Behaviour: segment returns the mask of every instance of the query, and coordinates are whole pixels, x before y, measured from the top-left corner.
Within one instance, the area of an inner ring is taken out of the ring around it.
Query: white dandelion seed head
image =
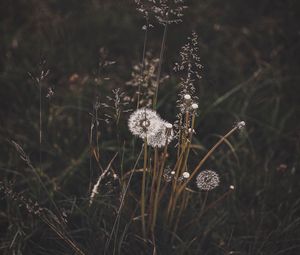
[[[192,97],[188,94],[184,95],[184,97],[185,100],[190,100],[191,98]]]
[[[163,122],[162,120],[156,112],[150,109],[146,108],[140,108],[132,113],[129,118],[128,123],[129,130],[133,133],[131,134],[138,136],[143,139],[147,136],[147,138],[157,133],[161,127]]]
[[[241,121],[237,123],[236,126],[239,130],[243,129],[246,125],[245,121]]]
[[[153,146],[151,147],[156,147],[160,148],[171,142],[174,138],[174,132],[172,128],[170,128],[172,129],[165,127],[173,124],[171,124],[166,122],[162,120],[161,121],[160,127],[155,131],[157,132],[153,133],[147,137],[148,139],[148,145]]]
[[[198,104],[194,103],[193,103],[191,107],[192,107],[193,111],[194,110],[198,109]]]
[[[188,172],[183,172],[182,177],[186,179],[188,179],[190,177],[190,173]]]
[[[215,171],[209,170],[205,170],[201,172],[200,172],[196,179],[196,183],[198,188],[202,190],[208,191],[213,189],[217,187],[219,185],[220,181],[219,176]]]

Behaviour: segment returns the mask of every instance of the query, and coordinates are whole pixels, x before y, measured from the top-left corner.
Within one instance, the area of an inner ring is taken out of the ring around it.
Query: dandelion
[[[219,175],[215,172],[211,170],[205,170],[201,172],[200,173],[197,177],[196,180],[197,187],[202,190],[208,191],[213,189],[217,187],[218,186],[220,181],[219,179]]]
[[[148,139],[148,144],[153,147],[157,147],[160,148],[164,146],[172,141],[174,137],[174,133],[172,128],[172,124],[169,123],[162,120],[161,121],[160,126],[156,133],[149,136]]]
[[[163,132],[161,131],[163,124],[164,124],[162,120],[156,112],[150,109],[146,108],[140,108],[134,112],[130,115],[128,123],[129,129],[132,133],[134,135],[138,136],[143,139],[147,137],[148,138],[156,135],[160,132]]]

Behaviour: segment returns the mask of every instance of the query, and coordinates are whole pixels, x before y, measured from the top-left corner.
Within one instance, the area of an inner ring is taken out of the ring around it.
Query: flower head
[[[219,179],[219,175],[215,172],[211,170],[205,170],[201,172],[200,173],[197,177],[196,180],[197,187],[202,190],[208,191],[213,189],[217,187],[218,186],[220,181]]]
[[[162,120],[156,112],[150,109],[146,108],[140,108],[131,114],[128,121],[128,125],[129,129],[134,135],[138,136],[143,139],[147,137],[148,138],[158,133],[162,126],[163,121]]]
[[[164,146],[173,140],[174,136],[174,132],[172,128],[172,124],[169,123],[165,121],[161,120],[160,126],[156,132],[147,137],[148,139],[148,144],[153,147],[157,147],[160,148]]]

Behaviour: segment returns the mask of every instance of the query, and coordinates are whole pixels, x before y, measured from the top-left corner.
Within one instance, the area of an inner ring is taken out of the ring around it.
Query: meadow
[[[17,0],[0,2],[0,254],[28,255],[65,254],[87,255],[110,254],[162,254],[287,255],[300,254],[300,188],[299,184],[300,126],[300,108],[299,69],[300,43],[296,1],[242,0],[223,1],[219,0],[139,0],[133,1]]]

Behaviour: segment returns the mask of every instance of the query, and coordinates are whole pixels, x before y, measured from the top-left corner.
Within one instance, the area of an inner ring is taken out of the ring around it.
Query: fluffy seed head
[[[160,126],[156,132],[147,137],[148,139],[148,144],[153,147],[157,147],[160,148],[164,146],[172,141],[174,137],[174,132],[172,128],[172,124],[166,122],[162,120]],[[171,125],[171,128],[167,128],[167,126],[170,127]]]
[[[129,129],[132,133],[134,135],[138,136],[143,139],[147,136],[147,138],[154,135],[160,130],[163,123],[163,122],[156,112],[150,109],[146,108],[140,108],[131,114],[128,121],[128,125]]]
[[[220,181],[219,179],[219,175],[215,172],[211,170],[205,170],[201,172],[200,173],[197,177],[196,180],[197,187],[202,190],[208,191],[213,189],[217,187],[218,186]]]

